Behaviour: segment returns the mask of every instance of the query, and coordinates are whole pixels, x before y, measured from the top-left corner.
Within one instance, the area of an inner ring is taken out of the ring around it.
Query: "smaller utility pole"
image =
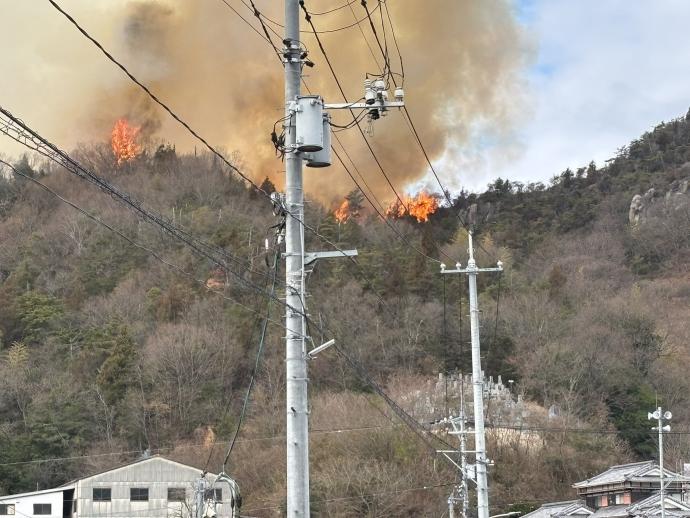
[[[202,475],[196,480],[194,485],[195,501],[195,518],[203,518],[204,514],[205,506],[205,502],[206,492],[209,488],[209,484],[206,478]]]
[[[473,238],[472,232],[468,233],[468,249],[469,257],[467,268],[462,269],[461,264],[457,262],[455,270],[447,270],[445,264],[441,264],[441,274],[467,274],[469,285],[471,328],[473,401],[474,408],[476,473],[477,495],[477,506],[478,518],[489,518],[487,467],[488,461],[486,454],[484,420],[483,397],[483,373],[481,368],[479,326],[479,314],[477,288],[477,273],[503,271],[501,260],[497,262],[497,268],[478,268],[474,259]]]
[[[449,518],[455,518],[455,505],[459,500],[462,505],[462,518],[468,518],[469,503],[468,484],[468,479],[474,480],[474,476],[470,473],[466,458],[466,434],[468,433],[465,428],[466,422],[466,416],[464,406],[464,379],[461,377],[461,396],[460,411],[458,417],[454,417],[450,416],[448,419],[454,429],[448,434],[459,435],[460,446],[457,452],[453,452],[449,450],[437,451],[442,454],[454,465],[458,468],[460,475],[460,484],[453,487],[448,498],[449,514]],[[458,465],[449,455],[455,453],[459,456],[460,464]],[[472,465],[472,472],[474,468]]]
[[[663,425],[663,420],[671,420],[673,414],[669,411],[663,411],[661,407],[659,407],[653,412],[648,413],[648,420],[657,420],[657,426],[651,429],[658,431],[659,450],[660,490],[661,518],[665,518],[665,498],[664,475],[663,444],[663,432],[669,432],[671,428],[670,425]]]

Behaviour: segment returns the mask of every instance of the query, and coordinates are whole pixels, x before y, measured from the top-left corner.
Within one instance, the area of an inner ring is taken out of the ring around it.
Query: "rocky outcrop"
[[[671,183],[668,190],[662,195],[657,195],[657,191],[652,188],[642,195],[637,194],[632,198],[629,210],[629,223],[632,225],[637,225],[645,223],[651,216],[658,217],[666,215],[673,211],[679,210],[690,205],[690,178],[686,178],[681,180],[677,180]]]

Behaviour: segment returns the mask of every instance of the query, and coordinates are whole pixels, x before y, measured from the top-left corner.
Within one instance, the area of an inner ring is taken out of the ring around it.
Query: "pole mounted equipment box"
[[[326,167],[330,166],[332,162],[331,155],[331,135],[330,122],[331,118],[330,114],[324,112],[322,124],[323,128],[323,148],[322,150],[310,153],[305,153],[304,158],[307,162],[306,163],[307,167],[318,168]]]
[[[296,114],[296,146],[298,151],[303,152],[317,152],[322,150],[324,145],[323,101],[320,96],[301,96],[297,97],[295,110]]]

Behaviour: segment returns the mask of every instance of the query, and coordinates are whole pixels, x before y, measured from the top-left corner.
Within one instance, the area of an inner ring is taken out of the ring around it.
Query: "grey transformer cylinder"
[[[330,166],[332,162],[331,155],[331,133],[330,122],[331,118],[330,114],[324,112],[322,119],[323,149],[310,153],[305,153],[304,158],[307,162],[307,167],[318,168],[326,167]]]
[[[315,152],[320,151],[324,148],[323,113],[323,102],[320,96],[299,96],[297,99],[296,124],[296,138],[297,150],[301,152]]]

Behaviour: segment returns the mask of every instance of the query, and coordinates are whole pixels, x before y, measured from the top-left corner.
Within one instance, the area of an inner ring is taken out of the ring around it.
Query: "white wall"
[[[62,518],[63,514],[63,489],[57,489],[50,492],[44,492],[28,494],[24,496],[20,495],[11,495],[0,498],[0,504],[15,504],[15,517],[35,517],[33,516],[56,518]],[[33,515],[33,503],[47,504],[51,504],[51,515]]]

